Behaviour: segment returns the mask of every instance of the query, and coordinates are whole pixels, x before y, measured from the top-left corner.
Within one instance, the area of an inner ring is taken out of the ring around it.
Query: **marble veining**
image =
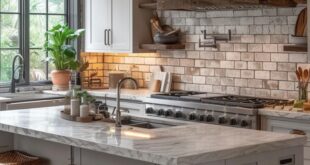
[[[310,113],[306,112],[301,112],[289,111],[281,110],[277,110],[265,108],[263,109],[259,109],[258,114],[260,115],[267,116],[280,117],[293,119],[306,120],[310,120]]]
[[[196,123],[172,127],[150,130],[128,126],[124,126],[120,129],[116,129],[113,124],[101,122],[85,123],[80,123],[67,121],[60,118],[59,112],[63,107],[50,107],[48,108],[41,108],[24,110],[6,111],[0,112],[0,130],[13,133],[74,146],[124,157],[165,165],[192,165],[210,161],[222,160],[239,156],[295,146],[303,145],[307,141],[305,137],[301,136],[260,131]]]

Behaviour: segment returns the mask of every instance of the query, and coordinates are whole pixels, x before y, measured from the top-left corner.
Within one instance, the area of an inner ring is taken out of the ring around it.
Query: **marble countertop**
[[[148,89],[144,88],[141,88],[136,90],[132,89],[121,89],[121,99],[135,100],[142,101],[145,97],[149,97],[151,94]],[[116,89],[101,89],[99,90],[87,90],[90,94],[96,97],[105,97],[116,98]],[[67,91],[57,91],[47,90],[42,92],[46,93],[60,95],[66,95],[67,93]]]
[[[259,115],[267,116],[278,117],[288,118],[292,119],[305,120],[309,120],[310,122],[310,112],[301,112],[293,111],[283,110],[279,110],[267,108],[262,108],[264,109],[259,109],[258,112]]]
[[[261,152],[301,145],[305,143],[307,137],[301,136],[275,133],[213,125],[196,123],[164,128],[150,130],[134,127],[124,126],[120,129],[116,129],[113,124],[101,122],[85,123],[72,122],[61,119],[59,113],[62,107],[50,107],[48,108],[40,108],[24,110],[6,111],[0,112],[0,130],[13,133],[69,145],[75,146],[119,156],[165,165],[186,165],[197,164],[208,161],[213,161],[227,159],[248,154],[253,154]]]

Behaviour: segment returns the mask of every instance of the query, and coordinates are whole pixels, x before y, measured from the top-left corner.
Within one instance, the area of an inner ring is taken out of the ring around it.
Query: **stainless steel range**
[[[185,120],[204,123],[223,125],[227,126],[244,128],[253,129],[259,129],[259,122],[257,113],[258,109],[263,107],[267,105],[275,105],[282,104],[288,101],[284,100],[279,100],[259,98],[241,96],[225,95],[212,94],[199,92],[185,91],[176,91],[166,94],[154,94],[149,98],[145,99],[146,106],[145,113],[149,115],[160,117],[169,118],[180,120]]]

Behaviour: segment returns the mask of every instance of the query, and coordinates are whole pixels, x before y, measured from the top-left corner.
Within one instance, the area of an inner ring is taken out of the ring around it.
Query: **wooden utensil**
[[[305,86],[307,82],[308,84],[309,78],[309,73],[308,69],[305,69],[304,72],[303,77],[304,75],[304,81],[305,85],[304,83]]]
[[[161,88],[161,80],[154,80],[151,86],[150,91],[153,92],[160,92]]]
[[[296,72],[296,75],[299,82],[301,81],[301,77],[298,71],[299,70],[294,71]]]
[[[298,67],[298,71],[300,78],[300,82],[303,82],[304,80],[303,73],[303,69],[300,67]]]

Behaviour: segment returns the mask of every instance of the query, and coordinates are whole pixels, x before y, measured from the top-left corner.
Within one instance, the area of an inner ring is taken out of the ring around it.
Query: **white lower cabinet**
[[[14,145],[12,144],[14,144],[13,139],[14,135],[9,133],[1,132],[0,133],[0,153],[3,152],[9,151],[13,149]]]
[[[74,165],[155,165],[155,164],[142,161],[136,160],[131,159],[113,155],[103,153],[89,150],[79,148],[75,148],[74,154],[75,152],[75,158]]]
[[[307,142],[305,146],[304,147],[304,165],[310,165],[310,121],[300,120],[284,118],[280,117],[276,117],[262,116],[261,121],[261,126],[262,130],[272,131],[273,132],[286,133],[290,133],[293,131],[297,131],[303,133],[308,137]]]
[[[45,165],[67,165],[71,164],[71,148],[70,146],[52,142],[48,141],[41,140],[25,136],[17,135],[15,133],[14,138],[14,149],[16,150],[25,152],[39,157],[44,159],[48,163]]]

